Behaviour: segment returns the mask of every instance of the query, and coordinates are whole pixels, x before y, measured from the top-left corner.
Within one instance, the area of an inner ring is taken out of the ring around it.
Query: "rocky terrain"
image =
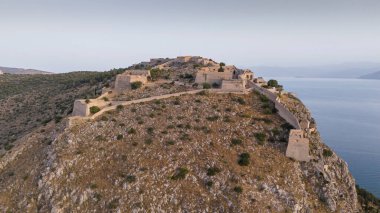
[[[290,126],[274,111],[268,110],[271,106],[267,99],[254,92],[247,94],[220,94],[201,92],[193,95],[186,95],[121,107],[100,116],[95,120],[89,120],[80,125],[68,128],[65,124],[67,118],[64,113],[60,122],[48,121],[43,125],[38,125],[19,135],[14,142],[14,147],[5,152],[0,158],[0,210],[6,212],[201,212],[351,212],[376,211],[376,204],[363,201],[363,193],[358,197],[354,180],[349,171],[346,163],[323,143],[317,130],[309,134],[311,161],[300,163],[285,157],[285,153]],[[198,66],[193,64],[177,64],[165,71],[159,70],[154,77],[159,81],[181,79],[181,83],[191,82],[191,76]],[[163,83],[157,88],[140,88],[119,99],[132,99],[185,90],[182,85]],[[292,96],[285,96],[280,98],[289,109],[299,117],[311,118],[309,111],[298,99]],[[151,68],[159,63],[169,62],[167,60],[152,65],[146,62],[135,65]],[[104,86],[112,84],[112,76],[99,82]],[[10,121],[0,124],[8,129]],[[4,96],[4,100],[8,100],[12,95]],[[97,84],[87,86],[94,89]]]

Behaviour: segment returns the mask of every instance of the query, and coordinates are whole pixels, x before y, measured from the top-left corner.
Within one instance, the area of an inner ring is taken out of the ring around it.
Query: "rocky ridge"
[[[276,114],[268,114],[263,108],[264,103],[259,95],[255,93],[243,95],[201,93],[128,106],[103,115],[97,119],[69,129],[64,127],[64,123],[50,123],[46,126],[38,129],[17,141],[17,145],[0,159],[0,209],[4,211],[79,212],[101,211],[122,212],[163,211],[167,212],[201,210],[208,212],[330,212],[359,212],[354,180],[348,170],[347,164],[342,160],[322,142],[317,130],[309,135],[312,161],[299,163],[285,157],[286,142],[289,129],[285,121]],[[299,100],[293,98],[287,106],[299,116],[311,118],[310,113]],[[195,65],[188,65],[189,74],[194,69]],[[144,94],[143,87],[139,93]],[[175,73],[174,67],[170,72]]]

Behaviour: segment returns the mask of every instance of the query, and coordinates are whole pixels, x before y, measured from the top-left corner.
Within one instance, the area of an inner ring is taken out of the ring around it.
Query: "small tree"
[[[268,86],[272,87],[276,87],[276,89],[279,85],[277,81],[277,80],[272,79],[268,81],[267,84]]]
[[[142,82],[140,81],[135,81],[137,82],[132,82],[131,85],[131,89],[135,90],[142,87]]]
[[[239,155],[238,164],[241,166],[248,166],[250,162],[250,157],[249,153],[243,153]]]
[[[90,107],[90,113],[93,114],[94,114],[100,111],[100,108],[97,106],[94,106]]]

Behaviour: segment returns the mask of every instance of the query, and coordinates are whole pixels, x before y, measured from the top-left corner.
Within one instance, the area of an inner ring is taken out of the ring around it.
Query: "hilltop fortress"
[[[226,65],[223,63],[217,63],[213,60],[196,56],[184,56],[172,59],[162,58],[152,59],[148,62],[144,62],[134,65],[121,74],[117,75],[114,83],[108,88],[104,88],[102,95],[95,99],[83,99],[74,101],[73,113],[74,117],[69,120],[69,126],[75,125],[82,122],[84,118],[94,119],[103,113],[115,109],[120,106],[172,97],[187,94],[193,94],[205,90],[216,93],[242,93],[257,92],[264,96],[272,102],[278,114],[293,127],[289,134],[286,156],[299,161],[310,161],[308,136],[313,130],[310,126],[310,118],[300,117],[292,113],[282,101],[281,97],[286,96],[287,93],[281,89],[270,85],[261,77],[256,77],[252,71],[239,69],[232,65]],[[176,92],[163,92],[151,97],[143,97],[133,100],[124,100],[127,94],[143,86],[148,88],[168,83],[180,86],[181,90]],[[156,77],[162,77],[166,80],[160,80]]]

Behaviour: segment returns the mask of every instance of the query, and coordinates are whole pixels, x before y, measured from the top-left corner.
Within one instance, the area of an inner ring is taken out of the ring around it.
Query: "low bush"
[[[141,88],[143,84],[141,83],[143,82],[137,81],[136,82],[132,82],[131,85],[131,89],[134,90]]]
[[[100,111],[100,108],[97,106],[94,106],[90,107],[90,113],[93,114],[94,114]]]
[[[171,140],[170,140],[165,143],[168,145],[174,145],[175,143],[175,141]]]
[[[153,142],[152,138],[148,138],[146,139],[145,139],[144,143],[148,145],[152,144]]]
[[[120,135],[117,135],[117,140],[122,140],[123,139],[123,135],[122,134],[118,134]]]
[[[148,127],[146,130],[148,134],[152,135],[154,132],[154,128],[152,127]]]
[[[207,175],[209,176],[213,176],[222,171],[221,170],[221,169],[217,167],[211,167],[207,169]]]
[[[333,153],[330,149],[324,149],[323,152],[323,156],[326,157],[330,157],[334,154]]]
[[[238,138],[235,138],[231,139],[231,144],[234,145],[240,145],[244,142],[240,139]]]
[[[116,109],[119,111],[123,109],[125,107],[122,105],[117,105]]]
[[[133,175],[127,175],[125,179],[127,181],[125,182],[132,183],[136,181],[136,177]]]
[[[136,132],[137,131],[133,128],[130,128],[127,133],[130,134],[135,134]]]
[[[241,166],[248,166],[250,163],[250,157],[249,153],[243,153],[239,155],[238,164]]]
[[[266,139],[266,135],[263,133],[255,133],[255,135],[254,135],[256,139],[257,139],[259,144],[262,145],[263,145]]]
[[[237,186],[233,188],[234,192],[239,193],[239,194],[243,192],[243,191],[242,187],[238,186]]]
[[[180,167],[181,168],[177,168],[173,175],[171,177],[172,180],[177,180],[184,179],[189,172],[190,171],[186,168]]]
[[[246,104],[246,101],[243,99],[245,98],[239,97],[238,97],[233,100],[242,105],[244,105]]]
[[[180,105],[180,101],[179,98],[176,98],[173,102],[174,105]]]

